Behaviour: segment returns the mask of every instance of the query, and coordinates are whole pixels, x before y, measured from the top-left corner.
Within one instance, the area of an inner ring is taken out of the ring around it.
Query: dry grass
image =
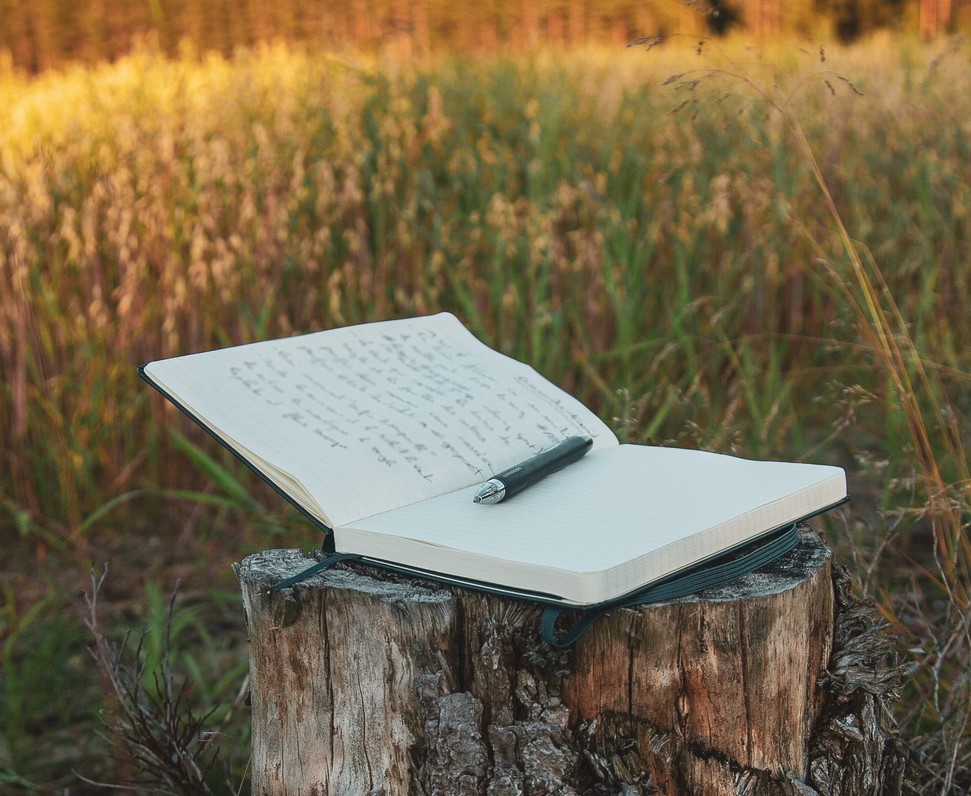
[[[239,508],[251,483],[217,456],[206,471],[165,428],[182,425],[136,381],[134,366],[149,359],[348,323],[446,309],[457,312],[484,340],[535,365],[637,441],[672,441],[745,454],[831,461],[847,466],[856,500],[844,528],[831,528],[842,557],[856,559],[865,584],[920,666],[902,715],[909,735],[937,761],[943,794],[968,766],[968,436],[971,263],[971,89],[966,48],[932,50],[890,39],[846,52],[690,47],[548,53],[488,60],[442,59],[423,66],[265,48],[232,61],[187,55],[172,61],[144,51],[113,66],[68,69],[30,80],[0,73],[0,450],[0,529],[21,554],[81,567],[138,528],[179,520],[171,532],[152,528],[161,545],[202,551],[213,537],[202,530],[252,519],[251,541],[276,520]],[[25,660],[11,633],[26,614],[10,602],[3,615],[9,667]],[[186,488],[210,501],[176,509]]]

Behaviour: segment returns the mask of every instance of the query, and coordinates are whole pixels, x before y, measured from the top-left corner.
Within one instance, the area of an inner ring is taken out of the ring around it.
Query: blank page
[[[474,487],[369,518],[335,532],[338,549],[519,588],[556,593],[580,602],[596,602],[625,592],[842,500],[847,492],[842,468],[819,465],[754,461],[692,450],[625,445],[591,454],[506,501],[490,506],[473,504]]]

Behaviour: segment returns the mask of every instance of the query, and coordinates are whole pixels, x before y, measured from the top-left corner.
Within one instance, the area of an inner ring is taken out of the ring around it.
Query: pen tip
[[[505,493],[505,486],[500,482],[493,479],[482,485],[475,494],[473,498],[474,503],[479,504],[493,504],[501,501]]]

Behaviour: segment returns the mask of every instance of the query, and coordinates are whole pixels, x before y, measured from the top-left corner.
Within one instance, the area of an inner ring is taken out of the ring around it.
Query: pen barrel
[[[583,457],[592,445],[592,438],[575,436],[565,439],[560,443],[528,460],[494,476],[493,480],[501,481],[505,487],[504,499],[510,497],[555,472]]]

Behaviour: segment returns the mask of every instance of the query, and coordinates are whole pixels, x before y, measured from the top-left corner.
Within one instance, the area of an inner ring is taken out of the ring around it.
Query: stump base
[[[840,619],[849,610],[834,583],[830,552],[815,533],[803,527],[798,548],[774,564],[724,587],[670,603],[614,610],[602,618],[569,651],[554,650],[539,639],[539,606],[343,564],[282,593],[267,588],[313,563],[297,551],[269,551],[248,557],[238,569],[250,629],[254,794],[512,796],[516,794],[790,794],[882,792],[873,784],[895,776],[899,793],[906,785],[904,757],[886,710],[874,710],[874,701],[891,695],[841,693],[839,672],[826,671],[839,661]],[[847,759],[854,759],[858,775],[835,776]],[[859,742],[838,730],[853,725]]]

